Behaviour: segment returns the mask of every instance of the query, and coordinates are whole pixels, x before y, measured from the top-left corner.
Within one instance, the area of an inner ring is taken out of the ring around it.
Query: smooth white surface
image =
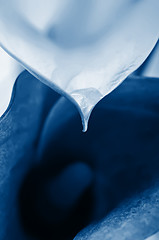
[[[149,63],[148,64],[148,65],[143,73],[143,76],[151,77],[155,77],[158,78],[159,76],[159,41],[154,52],[151,58]]]
[[[66,0],[62,3],[56,0],[52,1],[47,0],[45,4],[43,0],[38,3],[37,0],[25,2],[19,0],[7,1],[1,0],[0,17],[0,43],[2,47],[26,68],[38,78],[45,83],[74,102],[78,108],[82,118],[84,131],[87,129],[87,123],[92,110],[97,103],[106,95],[119,85],[126,77],[140,66],[152,50],[158,38],[158,32],[159,13],[158,15],[159,4],[159,0],[147,0],[141,1],[127,0],[112,0],[107,1],[101,0],[97,1],[91,0],[86,1],[82,0]],[[47,32],[51,33],[51,38],[47,37]],[[8,9],[8,3],[12,4]]]

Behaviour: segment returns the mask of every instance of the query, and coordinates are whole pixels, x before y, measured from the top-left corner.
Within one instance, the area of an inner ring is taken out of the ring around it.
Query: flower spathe
[[[91,112],[95,105],[106,95],[119,85],[124,79],[141,65],[153,48],[158,38],[158,27],[157,23],[159,18],[158,11],[159,4],[158,0],[132,1],[119,0],[117,4],[116,1],[105,1],[101,0],[97,2],[93,1],[81,1],[65,0],[63,4],[58,3],[58,1],[47,1],[46,5],[51,6],[44,8],[44,16],[47,16],[45,20],[41,20],[38,26],[38,18],[32,15],[38,15],[37,1],[34,2],[30,1],[26,5],[28,10],[25,15],[22,8],[22,4],[18,1],[1,1],[0,16],[0,43],[2,47],[28,70],[39,79],[51,87],[71,100],[78,108],[82,118],[84,132],[87,128],[87,123]],[[39,7],[40,14],[43,9]],[[44,1],[39,1],[43,3],[40,3],[44,5]],[[8,4],[12,5],[8,9]]]

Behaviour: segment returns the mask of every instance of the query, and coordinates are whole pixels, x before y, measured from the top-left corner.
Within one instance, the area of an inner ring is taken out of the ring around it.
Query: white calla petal
[[[151,58],[150,56],[150,60],[149,60],[147,65],[142,74],[142,76],[153,77],[154,77],[158,78],[159,76],[159,42],[158,42],[153,52]]]
[[[81,1],[65,0],[63,6],[54,0],[55,6],[57,7],[56,16],[51,19],[53,28],[50,23],[53,38],[52,40],[35,28],[35,21],[27,21],[27,16],[23,17],[14,6],[9,10],[5,2],[0,10],[0,45],[27,69],[42,81],[70,99],[78,108],[82,118],[84,130],[85,132],[87,128],[87,123],[91,112],[94,107],[101,99],[115,88],[130,74],[140,66],[152,50],[158,39],[158,28],[159,16],[158,14],[159,4],[158,0],[149,0],[139,1],[129,0],[109,1],[101,0],[97,2],[91,0],[87,1]]]

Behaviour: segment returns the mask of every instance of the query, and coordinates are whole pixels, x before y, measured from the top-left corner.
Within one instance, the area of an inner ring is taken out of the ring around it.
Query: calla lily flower
[[[159,133],[158,122],[159,118],[158,109],[158,78],[152,78],[158,76],[158,22],[159,18],[158,13],[159,4],[158,0],[149,0],[139,1],[131,0],[105,1],[83,0],[79,1],[67,0],[60,1],[56,0],[27,1],[17,0],[0,0],[0,63],[2,69],[0,79],[0,217],[0,240],[29,239],[75,239],[79,240],[108,239],[143,239],[150,240],[157,237],[159,213],[158,209],[159,195],[157,179],[159,175],[158,147]],[[89,118],[94,106],[105,96],[115,89],[121,83],[120,87],[100,102],[90,120],[90,130],[85,134],[79,131],[80,119],[77,108],[81,116],[83,124],[83,131],[86,131]],[[64,96],[60,98],[51,88]],[[133,197],[137,192],[137,198]],[[129,201],[125,203],[127,196]],[[141,76],[152,76],[147,78]]]
[[[159,4],[158,0],[154,0],[136,1],[132,0],[106,1],[102,0],[98,1],[80,1],[66,0],[62,2],[56,1],[30,1],[24,2],[19,0],[9,1],[5,1],[1,0],[0,17],[0,46],[21,64],[26,69],[43,82],[72,101],[77,107],[80,113],[83,124],[83,130],[86,131],[89,117],[94,106],[106,95],[119,85],[124,79],[141,65],[150,53],[158,40],[158,25],[159,17],[158,12]],[[14,85],[12,81],[10,88]],[[10,94],[7,94],[9,99]],[[8,102],[8,99],[4,101]]]
[[[159,119],[158,108],[158,78],[148,78],[136,76],[130,76],[115,91],[100,102],[96,108],[96,112],[92,113],[89,131],[83,135],[79,130],[80,120],[76,110],[68,100],[61,98],[57,101],[48,115],[43,129],[41,135],[38,151],[39,160],[42,165],[38,179],[42,178],[44,169],[46,175],[55,175],[49,183],[49,199],[52,199],[53,210],[44,207],[43,214],[46,220],[46,212],[49,219],[50,211],[53,220],[50,228],[47,232],[46,221],[43,225],[44,232],[40,232],[38,227],[42,220],[40,219],[36,226],[32,224],[28,223],[28,229],[34,229],[40,235],[49,232],[50,236],[57,236],[58,239],[67,239],[67,235],[75,236],[79,228],[83,229],[83,222],[87,227],[79,233],[75,239],[99,240],[134,239],[141,240],[146,238],[159,230],[158,225],[159,214],[158,207],[158,177],[159,173],[158,150],[159,131],[158,124]],[[85,211],[81,211],[70,217],[72,213],[78,206],[78,199],[81,199],[86,191],[89,195],[88,200],[84,202]],[[30,192],[34,192],[39,184],[39,180],[35,184],[33,180],[31,182],[34,186],[32,191],[25,192],[24,199],[29,202]],[[65,219],[60,226],[63,231],[59,231],[59,227],[55,219],[62,215]],[[32,212],[27,214],[29,220],[33,218]],[[40,193],[39,202],[45,193]],[[150,189],[142,194],[138,194],[145,190],[145,188]],[[78,161],[82,161],[83,175],[81,172],[81,163]],[[33,219],[37,219],[38,214],[37,212]],[[132,195],[136,195],[136,200],[133,199]],[[41,202],[40,206],[47,205]],[[58,168],[58,176],[55,174]],[[128,196],[128,202],[124,201]],[[38,211],[43,208],[39,206]],[[154,188],[154,181],[157,185]],[[55,211],[58,206],[59,211]],[[63,216],[61,213],[61,208],[63,211]],[[64,118],[62,116],[65,111]],[[59,207],[60,203],[63,207]],[[34,204],[35,209],[37,204]]]

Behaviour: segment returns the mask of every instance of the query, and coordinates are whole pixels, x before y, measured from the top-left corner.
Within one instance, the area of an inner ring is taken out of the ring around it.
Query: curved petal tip
[[[75,102],[80,113],[83,127],[83,132],[86,132],[88,128],[88,122],[92,111],[95,106],[103,97],[103,96],[97,89],[93,88],[84,88],[86,89],[82,89],[76,90],[71,93],[70,94],[73,99]]]

